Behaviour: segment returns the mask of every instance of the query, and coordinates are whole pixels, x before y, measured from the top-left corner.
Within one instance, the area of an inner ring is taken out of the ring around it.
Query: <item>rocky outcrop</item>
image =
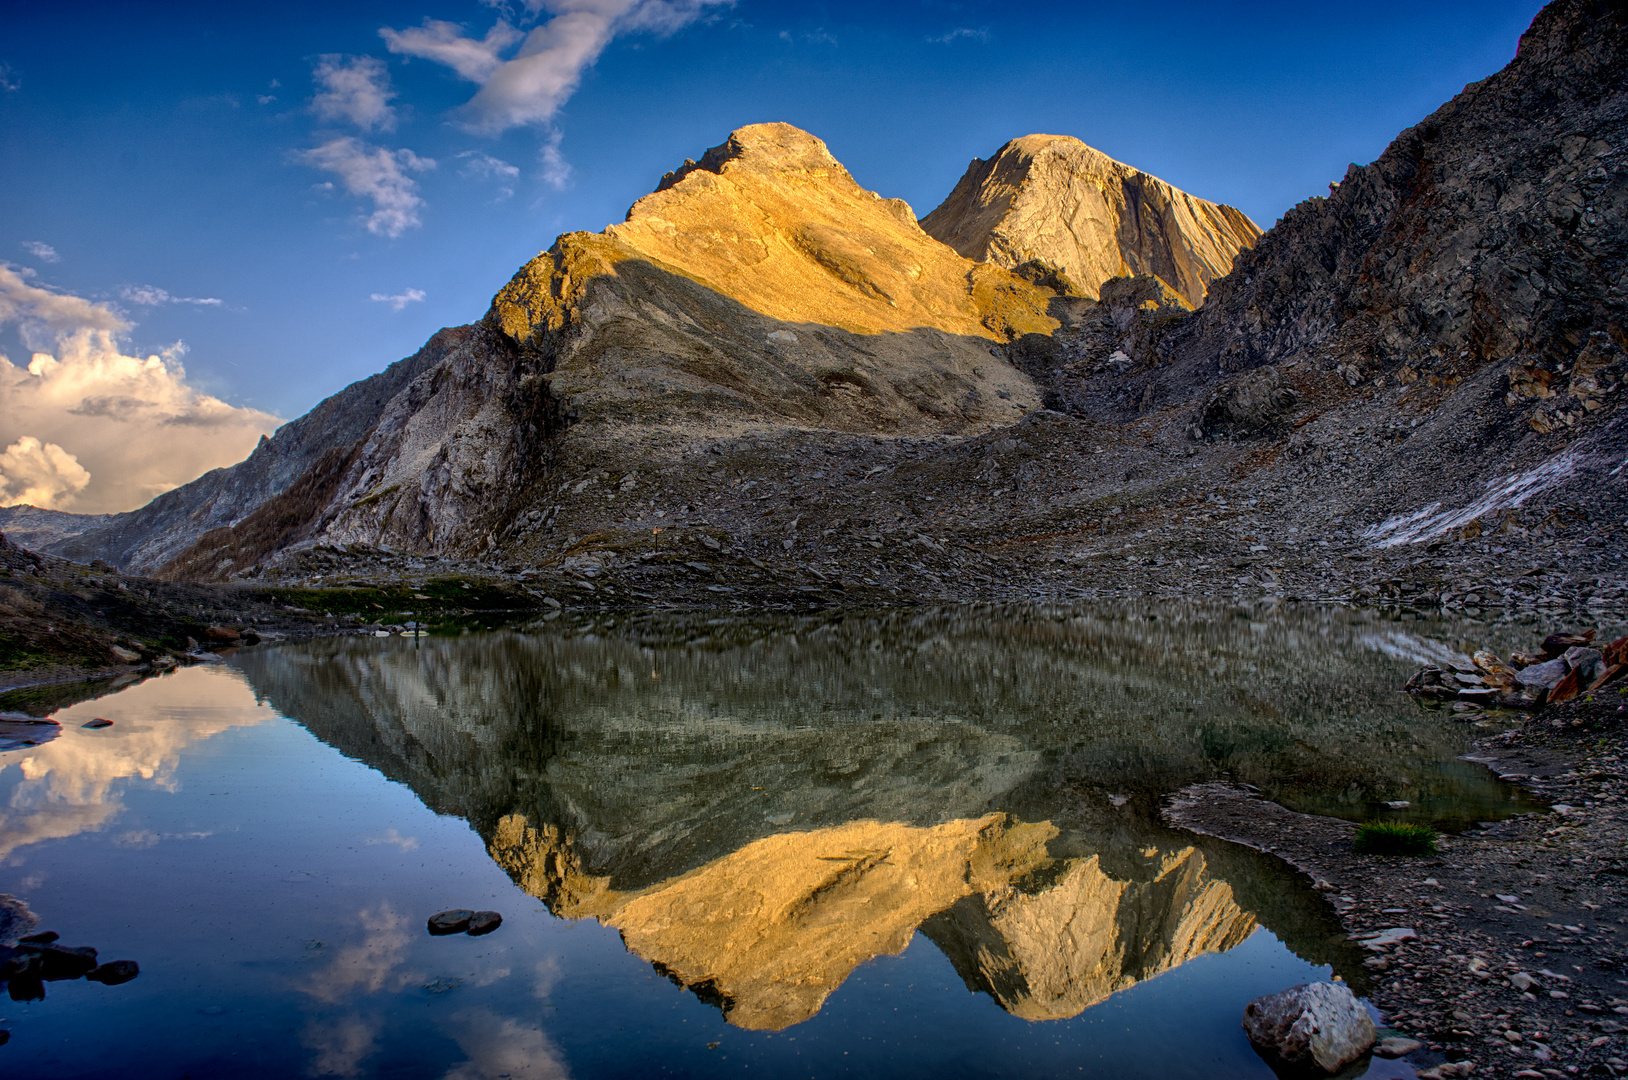
[[[1259,238],[1261,230],[1238,209],[1191,196],[1163,181],[1114,160],[1073,137],[1030,134],[1004,144],[990,160],[975,159],[948,198],[922,221],[923,229],[968,258],[992,263],[1042,278],[1059,273],[1076,294],[1096,298],[1104,282],[1117,276],[1156,276],[1194,308],[1203,303],[1209,283],[1229,273],[1236,256]]]
[[[1294,208],[1212,288],[1207,306],[1167,339],[1164,351],[1173,378],[1201,384],[1215,375],[1302,358],[1322,363],[1356,386],[1380,379],[1449,389],[1490,365],[1508,372],[1507,389],[1530,400],[1568,393],[1581,411],[1599,411],[1597,378],[1561,389],[1573,363],[1591,349],[1586,368],[1610,368],[1628,341],[1628,230],[1628,86],[1620,75],[1628,64],[1628,16],[1621,4],[1586,0],[1555,0],[1537,16],[1509,66],[1466,90],[1396,139],[1374,163],[1352,167],[1327,197],[1312,197]]]
[[[105,522],[54,543],[43,544],[40,549],[85,563],[99,558],[130,572],[150,573],[165,565],[210,530],[232,526],[293,484],[332,450],[351,447],[375,426],[385,405],[416,377],[437,363],[470,332],[467,328],[441,330],[414,354],[324,400],[303,416],[282,426],[238,465],[216,470],[158,497],[139,510],[108,516]]]

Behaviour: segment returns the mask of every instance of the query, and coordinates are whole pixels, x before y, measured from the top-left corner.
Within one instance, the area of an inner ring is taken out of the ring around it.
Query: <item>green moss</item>
[[[0,635],[0,670],[18,670],[45,662],[49,658],[44,651],[26,644],[19,639],[6,635]]]
[[[1428,826],[1405,822],[1379,820],[1358,825],[1353,842],[1353,849],[1360,854],[1395,855],[1423,855],[1436,853],[1436,831]]]

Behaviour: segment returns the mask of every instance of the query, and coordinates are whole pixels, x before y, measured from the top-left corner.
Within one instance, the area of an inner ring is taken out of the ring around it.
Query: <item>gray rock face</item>
[[[1274,1067],[1303,1074],[1334,1074],[1366,1053],[1375,1043],[1377,1031],[1363,1006],[1345,985],[1323,982],[1299,985],[1283,992],[1256,998],[1246,1007],[1243,1025],[1253,1047]]]
[[[1240,210],[1194,197],[1154,177],[1109,158],[1079,140],[1065,136],[1031,135],[1007,142],[990,160],[975,159],[948,198],[922,221],[922,228],[966,257],[1016,269],[1033,262],[1062,271],[1078,294],[1096,298],[1104,281],[1120,276],[1156,276],[1193,306],[1203,303],[1208,283],[1228,273],[1238,252],[1250,248],[1261,232]]]
[[[461,342],[468,328],[443,330],[431,338],[419,352],[337,393],[261,442],[248,458],[237,465],[216,470],[160,496],[139,510],[109,516],[100,524],[38,548],[84,563],[100,558],[128,572],[152,573],[210,530],[233,525],[272,498],[286,491],[326,453],[353,445],[375,427],[386,404],[410,382]],[[63,522],[43,518],[37,529],[49,525],[66,532]]]
[[[1370,166],[1352,166],[1327,197],[1313,197],[1295,207],[1213,287],[1205,309],[1172,335],[1164,350],[1184,378],[1196,380],[1310,354],[1346,369],[1346,381],[1366,382],[1384,371],[1457,381],[1490,364],[1510,365],[1513,383],[1529,365],[1545,393],[1559,388],[1561,372],[1601,330],[1620,348],[1628,307],[1622,276],[1628,261],[1628,132],[1628,18],[1620,4],[1557,0],[1538,14],[1509,66],[1465,90],[1399,138]]]

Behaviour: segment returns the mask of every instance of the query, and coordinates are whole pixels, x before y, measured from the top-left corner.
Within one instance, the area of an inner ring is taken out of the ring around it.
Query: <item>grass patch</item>
[[[1425,855],[1435,853],[1437,833],[1432,827],[1412,823],[1380,820],[1361,824],[1357,827],[1352,849],[1361,854],[1394,855]]]
[[[30,645],[10,635],[0,635],[0,670],[14,670],[23,669],[46,661],[49,657],[45,651]]]

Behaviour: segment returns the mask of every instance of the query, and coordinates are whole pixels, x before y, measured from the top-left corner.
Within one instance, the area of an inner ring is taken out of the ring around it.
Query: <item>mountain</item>
[[[1095,299],[1108,279],[1139,275],[1156,277],[1192,307],[1202,305],[1209,283],[1229,273],[1237,254],[1250,248],[1262,233],[1242,211],[1191,196],[1152,176],[1114,160],[1073,137],[1030,134],[1004,144],[990,160],[975,159],[947,199],[921,221],[923,229],[964,256],[1017,270],[1027,264],[1062,272],[1073,291]]]
[[[107,516],[104,522],[41,548],[84,563],[99,557],[127,571],[149,573],[164,565],[211,529],[231,525],[282,493],[323,463],[345,453],[376,424],[381,411],[408,383],[435,364],[466,335],[456,330],[442,330],[414,354],[324,400],[305,415],[280,427],[270,438],[264,437],[246,460],[234,466],[216,469],[189,483],[164,494],[135,511]]]
[[[1510,65],[1466,90],[1246,248],[1192,311],[1187,272],[1146,263],[1138,232],[1087,264],[1155,271],[1102,281],[1093,300],[1057,258],[974,261],[928,234],[903,204],[861,189],[815,137],[783,124],[752,125],[676,171],[604,233],[567,233],[513,277],[478,324],[441,332],[424,351],[285,427],[243,465],[205,478],[53,550],[180,578],[426,582],[452,573],[520,577],[540,604],[787,606],[1003,597],[1129,595],[1391,597],[1398,603],[1628,613],[1628,492],[1620,482],[1628,435],[1620,405],[1627,369],[1628,33],[1621,4],[1557,0],[1538,14]],[[1069,234],[1069,200],[1094,158],[1080,143],[1025,138],[974,169],[928,225],[959,220],[1018,238]],[[1158,194],[1200,221],[1198,201]],[[1159,204],[1147,179],[1136,216]],[[1182,230],[1169,252],[1201,250]]]
[[[27,504],[0,507],[0,531],[24,547],[37,550],[65,541],[86,531],[105,525],[118,515],[99,514],[90,515],[38,508]]]

